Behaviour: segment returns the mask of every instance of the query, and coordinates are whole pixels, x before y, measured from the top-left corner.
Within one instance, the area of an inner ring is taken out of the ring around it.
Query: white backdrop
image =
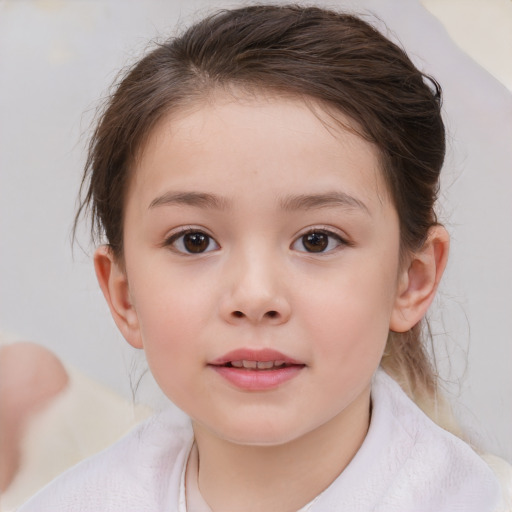
[[[89,255],[76,248],[73,260],[69,237],[91,119],[99,98],[104,94],[118,71],[146,47],[148,39],[171,34],[175,26],[184,26],[223,2],[182,0],[114,1],[2,0],[0,4],[0,329],[13,339],[34,340],[52,349],[63,359],[125,395],[130,397],[130,374],[137,376],[145,365],[117,334],[94,278],[86,229],[79,236]],[[512,93],[455,45],[442,25],[416,0],[330,1],[329,6],[368,9],[380,16],[420,67],[437,77],[445,90],[445,116],[449,131],[449,152],[444,172],[440,217],[452,234],[451,259],[441,294],[431,318],[444,374],[456,384],[449,387],[464,424],[480,438],[486,448],[512,461],[512,109]],[[146,382],[141,396],[147,400],[152,387]]]

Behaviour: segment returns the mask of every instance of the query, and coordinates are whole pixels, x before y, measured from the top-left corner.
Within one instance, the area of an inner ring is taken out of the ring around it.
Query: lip
[[[292,365],[304,365],[304,363],[294,359],[280,352],[273,349],[249,349],[243,348],[229,352],[222,356],[210,362],[209,364],[216,366],[224,365],[232,361],[246,360],[251,361],[283,361],[287,364]]]
[[[210,362],[208,366],[235,387],[242,390],[249,391],[264,391],[274,389],[297,376],[306,367],[305,363],[292,358],[278,351],[271,349],[244,349],[246,348],[232,351]],[[239,368],[225,365],[234,361],[252,361],[263,362],[278,361],[285,364],[281,367],[269,369],[245,368]]]

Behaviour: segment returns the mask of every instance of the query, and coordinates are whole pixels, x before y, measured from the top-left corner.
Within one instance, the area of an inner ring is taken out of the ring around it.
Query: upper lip
[[[304,363],[294,359],[276,350],[267,348],[263,349],[251,349],[244,348],[231,351],[216,359],[210,362],[209,365],[219,366],[224,365],[233,361],[256,361],[260,362],[281,361],[289,365],[304,365]]]

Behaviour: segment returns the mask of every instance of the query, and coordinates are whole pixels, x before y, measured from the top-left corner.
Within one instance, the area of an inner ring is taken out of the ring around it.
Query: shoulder
[[[175,426],[169,413],[160,413],[143,423],[119,441],[104,451],[84,461],[68,471],[47,486],[19,509],[19,512],[87,512],[94,510],[105,512],[155,512],[162,508],[162,503],[171,502],[175,497],[168,494],[178,493],[181,473],[193,439],[192,429],[188,426]]]
[[[402,390],[399,385],[383,372],[379,372],[376,392],[387,407],[387,411],[382,411],[384,421],[388,421],[393,426],[395,434],[393,437],[395,446],[399,443],[406,448],[402,454],[389,495],[391,500],[408,495],[413,491],[422,504],[422,510],[447,511],[461,509],[469,511],[494,511],[499,499],[499,484],[493,472],[477,453],[464,441],[443,429],[426,416]]]
[[[356,512],[371,510],[378,512],[452,512],[457,509],[466,512],[496,512],[499,500],[499,485],[488,465],[465,443],[434,423],[410,400],[397,383],[380,369],[375,377],[372,388],[372,417],[368,434],[357,454],[340,476],[324,494],[318,502],[318,510],[350,510]]]
[[[380,408],[378,421],[391,430],[390,446],[394,447],[395,470],[384,501],[391,503],[407,503],[421,510],[438,512],[443,511],[459,510],[483,512],[495,510],[499,500],[499,484],[491,469],[471,447],[459,438],[443,429],[426,416],[402,390],[398,384],[382,370],[376,376],[374,392],[376,404]]]

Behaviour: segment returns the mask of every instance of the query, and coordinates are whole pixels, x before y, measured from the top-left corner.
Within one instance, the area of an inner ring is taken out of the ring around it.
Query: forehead
[[[285,189],[299,193],[320,193],[333,188],[342,188],[343,192],[357,194],[374,208],[389,200],[381,169],[378,148],[358,135],[355,123],[338,112],[334,114],[315,102],[267,94],[218,93],[205,100],[167,116],[153,129],[135,163],[127,197],[148,205],[155,196],[166,188],[185,189],[196,189],[223,195],[238,195],[251,187],[256,191],[266,190],[269,196],[278,196]]]

